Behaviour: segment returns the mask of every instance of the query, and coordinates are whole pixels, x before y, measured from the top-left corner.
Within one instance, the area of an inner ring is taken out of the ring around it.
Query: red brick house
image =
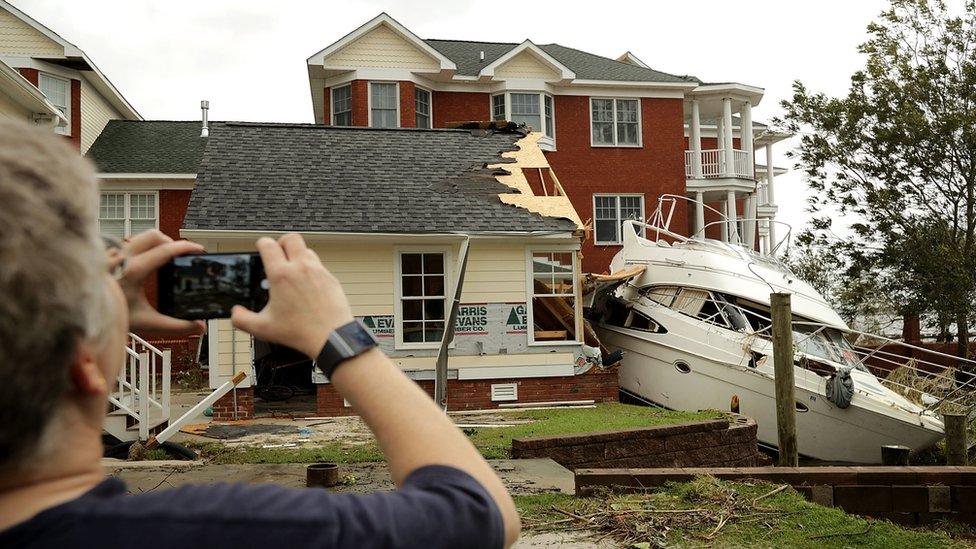
[[[629,52],[613,60],[557,44],[509,43],[422,39],[384,12],[307,60],[315,123],[342,126],[441,128],[462,121],[505,119],[527,124],[546,135],[540,143],[581,218],[591,221],[593,229],[583,244],[583,270],[601,273],[619,248],[621,221],[629,217],[650,218],[662,195],[675,195],[703,202],[729,214],[730,223],[710,227],[708,234],[741,240],[758,249],[770,250],[776,235],[768,220],[775,216],[771,173],[754,163],[755,151],[765,146],[768,166],[772,144],[785,138],[752,121],[752,108],[761,102],[763,89],[738,83],[709,84],[690,76],[673,75],[652,69]],[[678,200],[671,217],[671,226],[693,232],[714,219],[683,200]],[[760,221],[732,223],[743,218]]]

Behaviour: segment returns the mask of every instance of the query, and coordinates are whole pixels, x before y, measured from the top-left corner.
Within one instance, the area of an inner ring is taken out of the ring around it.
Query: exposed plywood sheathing
[[[557,217],[571,220],[580,231],[585,227],[563,190],[537,142],[544,134],[533,131],[515,143],[519,150],[502,153],[502,157],[514,159],[515,163],[503,163],[490,165],[487,167],[505,170],[508,174],[495,176],[498,181],[520,192],[516,193],[503,193],[498,197],[504,203],[520,207],[547,217]],[[539,196],[535,195],[523,171],[536,169],[549,174],[556,187],[549,196]]]

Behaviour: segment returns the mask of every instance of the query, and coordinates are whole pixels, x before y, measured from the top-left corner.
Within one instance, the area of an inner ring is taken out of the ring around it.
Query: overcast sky
[[[813,89],[843,95],[852,72],[864,64],[855,47],[866,39],[866,25],[888,5],[884,0],[741,0],[734,2],[711,0],[580,2],[573,1],[365,0],[326,1],[268,0],[126,0],[11,0],[18,7],[85,51],[138,111],[147,119],[199,119],[199,99],[210,99],[212,120],[232,120],[313,122],[305,59],[384,10],[421,37],[516,42],[527,38],[541,44],[553,42],[614,58],[628,49],[653,68],[677,74],[693,74],[707,81],[736,81],[766,88],[765,97],[754,112],[757,120],[767,120],[780,113],[779,102],[790,95],[791,83],[798,78]],[[777,179],[778,219],[798,225],[805,223],[806,186],[801,175],[794,172]],[[781,143],[776,153],[777,165],[790,167],[784,152],[791,144]]]

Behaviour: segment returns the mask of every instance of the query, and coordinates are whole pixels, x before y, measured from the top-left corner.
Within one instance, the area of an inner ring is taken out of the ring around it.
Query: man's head
[[[42,442],[52,423],[69,405],[93,408],[106,385],[97,381],[114,375],[113,359],[122,357],[108,345],[122,343],[118,331],[123,330],[124,302],[106,274],[106,255],[97,230],[97,183],[93,169],[62,138],[48,131],[18,123],[0,122],[0,477],[23,469],[45,451]],[[100,403],[104,413],[104,394]]]

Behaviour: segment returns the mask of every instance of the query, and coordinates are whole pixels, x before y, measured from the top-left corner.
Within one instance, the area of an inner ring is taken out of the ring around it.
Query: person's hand
[[[206,326],[202,321],[183,320],[161,314],[149,303],[145,293],[145,282],[150,275],[173,257],[190,253],[198,253],[204,251],[201,245],[185,240],[176,241],[157,230],[149,230],[133,237],[123,245],[123,254],[126,259],[124,272],[118,280],[128,304],[130,330],[177,335],[198,335],[205,332]],[[110,255],[109,259],[110,263],[119,259]]]
[[[232,309],[232,322],[235,327],[265,341],[286,345],[302,352],[313,359],[317,357],[333,330],[353,320],[351,308],[338,280],[325,268],[317,254],[307,247],[301,235],[291,233],[283,236],[276,242],[269,238],[260,238],[257,243],[269,285],[269,302],[258,314],[239,305]]]

